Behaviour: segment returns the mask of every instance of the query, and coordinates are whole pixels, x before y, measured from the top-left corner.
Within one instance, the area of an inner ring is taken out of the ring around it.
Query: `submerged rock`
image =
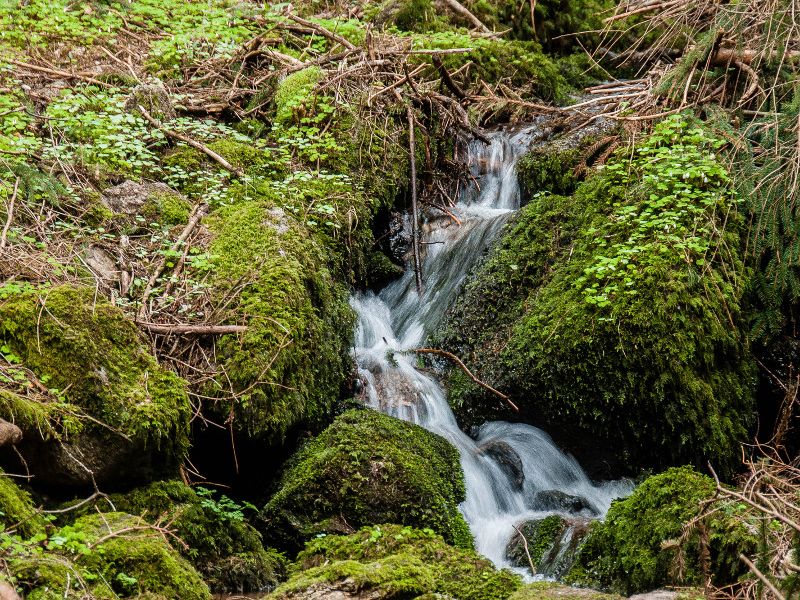
[[[497,440],[493,440],[479,447],[480,451],[489,456],[498,464],[508,477],[518,491],[523,490],[525,480],[524,467],[521,459],[517,453],[508,443]]]
[[[586,519],[570,519],[555,514],[541,519],[530,520],[516,527],[518,532],[510,539],[506,549],[506,557],[515,566],[529,569],[533,562],[535,574],[555,578],[559,578],[569,571],[588,532],[590,521]]]
[[[589,513],[593,515],[597,515],[597,511],[586,498],[575,495],[571,495],[559,490],[544,490],[536,493],[533,500],[536,510],[547,511],[552,511],[572,513]]]
[[[306,444],[291,460],[281,479],[280,489],[266,505],[260,514],[260,528],[268,543],[290,551],[297,551],[307,539],[328,532],[348,532],[371,523],[394,522],[433,530],[455,545],[472,548],[472,539],[467,525],[458,509],[465,496],[463,477],[457,450],[446,440],[418,426],[367,409],[346,411],[324,432]]]

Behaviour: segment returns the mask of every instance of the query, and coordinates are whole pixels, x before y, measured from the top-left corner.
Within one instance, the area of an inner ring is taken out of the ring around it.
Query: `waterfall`
[[[447,402],[445,391],[433,377],[416,369],[416,355],[406,351],[423,346],[427,334],[438,325],[469,272],[512,213],[519,208],[520,194],[515,168],[516,161],[533,140],[537,130],[533,127],[510,133],[498,131],[491,134],[489,145],[476,140],[469,145],[467,159],[477,184],[462,192],[454,212],[461,222],[460,226],[450,218],[429,224],[424,233],[423,294],[418,296],[412,269],[378,293],[354,294],[350,301],[359,318],[354,354],[367,403],[374,409],[417,424],[448,439],[459,451],[465,479],[466,500],[459,506],[475,538],[476,550],[500,566],[510,566],[504,553],[517,523],[554,513],[537,500],[537,493],[554,490],[585,499],[588,513],[604,515],[613,499],[630,491],[628,482],[611,482],[597,485],[590,481],[574,458],[562,452],[545,432],[526,424],[501,422],[485,423],[474,439],[461,431]]]

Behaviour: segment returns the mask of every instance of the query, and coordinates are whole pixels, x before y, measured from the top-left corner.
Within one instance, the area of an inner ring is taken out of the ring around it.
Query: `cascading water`
[[[612,499],[628,492],[631,487],[625,481],[594,485],[573,458],[560,451],[546,433],[529,425],[503,422],[486,423],[481,427],[475,440],[461,431],[446,400],[445,392],[436,380],[415,368],[416,355],[407,351],[422,346],[427,334],[439,323],[466,276],[514,210],[519,208],[520,193],[515,170],[516,160],[530,144],[537,130],[530,128],[512,133],[492,132],[489,145],[475,140],[468,148],[468,161],[478,184],[463,192],[454,210],[462,224],[450,219],[436,223],[425,232],[423,273],[426,279],[422,296],[416,290],[413,271],[409,269],[404,276],[376,294],[370,292],[353,296],[350,301],[359,318],[354,354],[369,406],[422,426],[448,439],[459,450],[465,478],[466,500],[459,506],[475,538],[477,550],[499,566],[509,566],[505,549],[516,524],[554,512],[541,504],[542,492],[556,491],[585,499],[587,512],[603,516]],[[513,457],[513,469],[497,454]]]

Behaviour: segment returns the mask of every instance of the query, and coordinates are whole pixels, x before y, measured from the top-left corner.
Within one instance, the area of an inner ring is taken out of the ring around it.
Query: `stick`
[[[447,69],[438,55],[432,55],[432,61],[439,73],[444,83],[460,100],[464,100],[467,96],[465,92],[455,83]]]
[[[243,170],[232,165],[223,157],[206,146],[195,140],[166,127],[151,116],[145,108],[138,104],[138,108],[143,117],[154,127],[160,130],[169,137],[177,140],[182,141],[204,153],[222,166],[230,172],[241,178],[246,175]]]
[[[444,4],[448,6],[452,11],[468,20],[478,29],[486,33],[494,33],[471,12],[459,2],[456,0],[443,0]]]
[[[412,218],[412,231],[415,274],[416,287],[418,295],[422,295],[422,276],[419,246],[419,241],[417,195],[417,181],[415,147],[415,123],[412,109],[409,104],[407,107],[407,117],[409,128],[409,144],[411,167]]]
[[[0,249],[3,249],[6,245],[7,239],[7,235],[13,220],[13,214],[15,202],[17,196],[20,180],[17,176],[9,204],[6,222],[0,235]]]
[[[286,11],[285,16],[301,25],[309,28],[323,36],[343,46],[349,50],[355,50],[356,48],[353,44],[343,37],[317,24],[290,13]]]
[[[185,242],[188,237],[204,215],[207,205],[202,201],[193,208],[189,221],[174,244],[170,248],[170,254],[176,253],[181,244]],[[142,321],[146,312],[147,301],[157,280],[165,268],[167,260],[167,254],[161,256],[155,270],[149,279],[142,297],[141,304],[137,313],[137,320]]]
[[[527,541],[524,535],[520,529],[516,525],[512,525],[513,527],[520,537],[523,543],[523,547],[531,570],[532,574],[536,576],[536,569],[531,557]]]
[[[230,325],[202,325],[180,324],[171,325],[167,324],[160,324],[145,322],[139,322],[138,324],[145,329],[153,333],[166,334],[207,335],[219,335],[244,332],[248,330],[248,326]]]
[[[70,79],[79,79],[104,87],[114,87],[110,83],[98,80],[93,77],[56,69],[53,69],[14,60],[8,60],[9,63],[22,68],[47,74]]]
[[[508,403],[512,409],[519,413],[519,407],[511,401],[509,397],[476,377],[460,359],[455,355],[445,350],[429,348],[421,348],[412,350],[418,354],[432,354],[445,357],[456,363],[473,382],[496,395]]]
[[[744,555],[740,553],[739,557],[756,576],[760,580],[761,580],[774,595],[777,600],[785,600],[785,598],[768,578],[757,568],[755,564]]]

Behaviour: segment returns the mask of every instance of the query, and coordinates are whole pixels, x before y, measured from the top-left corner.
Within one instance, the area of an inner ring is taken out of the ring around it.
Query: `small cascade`
[[[351,303],[359,318],[354,354],[367,403],[377,410],[420,425],[448,439],[459,451],[465,478],[466,500],[459,506],[475,537],[476,549],[499,566],[509,566],[505,551],[517,524],[562,510],[542,501],[548,491],[582,499],[588,514],[604,515],[613,499],[631,491],[628,482],[613,482],[597,485],[590,481],[574,458],[562,452],[545,432],[525,424],[501,422],[484,423],[474,439],[460,430],[440,384],[431,376],[416,369],[416,355],[408,351],[422,346],[428,334],[439,324],[466,277],[512,213],[519,208],[520,192],[515,171],[516,161],[530,144],[537,131],[532,127],[517,132],[492,132],[489,145],[475,140],[468,148],[468,163],[478,184],[463,192],[454,211],[462,225],[450,219],[429,224],[425,231],[423,265],[424,291],[418,296],[412,270],[377,294],[369,292],[352,296]]]

